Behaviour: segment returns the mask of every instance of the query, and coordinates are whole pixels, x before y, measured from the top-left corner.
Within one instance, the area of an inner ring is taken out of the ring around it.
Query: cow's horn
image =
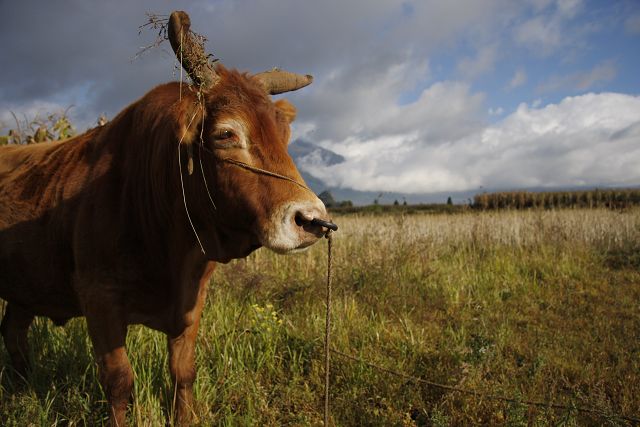
[[[188,14],[183,11],[175,11],[170,14],[168,29],[168,35],[172,48],[183,67],[196,85],[202,88],[208,88],[216,84],[218,77],[213,67],[204,51],[203,43],[199,43],[193,36],[190,31],[190,27],[191,23]]]
[[[306,86],[312,83],[313,79],[312,75],[301,75],[274,68],[273,70],[262,72],[253,76],[261,82],[267,92],[273,95],[296,90]]]

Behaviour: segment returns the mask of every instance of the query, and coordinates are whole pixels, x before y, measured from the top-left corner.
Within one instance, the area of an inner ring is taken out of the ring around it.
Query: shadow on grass
[[[607,250],[605,253],[605,261],[608,266],[613,269],[620,270],[628,268],[636,269],[640,269],[640,242],[625,241],[622,246]]]
[[[2,425],[22,425],[25,419],[39,419],[43,425],[100,425],[104,423],[105,406],[103,394],[98,384],[95,365],[83,320],[79,319],[72,320],[64,328],[55,326],[49,320],[38,318],[32,324],[29,334],[29,356],[30,368],[25,377],[20,376],[11,366],[5,347],[0,345],[0,363],[3,367],[0,376],[0,413],[11,414],[13,418],[5,418]]]

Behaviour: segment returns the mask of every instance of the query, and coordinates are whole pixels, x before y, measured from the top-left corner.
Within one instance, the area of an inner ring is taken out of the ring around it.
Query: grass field
[[[347,426],[546,425],[632,425],[621,417],[640,417],[640,209],[627,211],[583,210],[363,216],[347,215],[333,218],[341,226],[334,239],[333,347],[386,368],[431,381],[516,399],[546,401],[567,405],[570,409],[552,410],[481,398],[418,384],[333,354],[330,392],[334,424]],[[324,295],[327,244],[321,242],[304,254],[282,257],[262,249],[247,259],[221,266],[214,276],[198,342],[198,379],[195,387],[200,425],[318,425],[322,423]],[[43,319],[36,320],[30,334],[35,368],[24,384],[9,375],[4,347],[0,352],[0,419],[3,425],[100,425],[106,417],[106,405],[97,380],[84,321],[77,318],[62,329]],[[130,327],[128,346],[136,377],[135,396],[130,413],[132,424],[163,426],[171,397],[164,337],[143,327]],[[597,413],[580,413],[575,407],[593,408]]]

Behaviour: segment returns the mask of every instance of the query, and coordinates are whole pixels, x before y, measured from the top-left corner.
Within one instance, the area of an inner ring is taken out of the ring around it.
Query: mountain
[[[298,138],[291,143],[288,149],[289,153],[295,162],[298,163],[302,160],[309,161],[319,164],[323,164],[327,166],[330,166],[341,163],[345,161],[344,157],[330,150],[323,148],[308,141]]]

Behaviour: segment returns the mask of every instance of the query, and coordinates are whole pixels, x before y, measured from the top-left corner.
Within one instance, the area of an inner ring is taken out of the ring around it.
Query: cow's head
[[[277,70],[251,75],[227,69],[220,65],[214,67],[206,58],[201,44],[197,43],[189,32],[189,17],[183,12],[174,12],[170,18],[168,32],[173,49],[192,80],[190,107],[182,115],[181,135],[183,175],[190,198],[191,208],[200,212],[200,218],[206,212],[213,220],[226,245],[230,243],[237,247],[233,252],[242,253],[262,245],[280,253],[292,252],[309,246],[325,233],[323,227],[311,223],[312,218],[327,219],[326,207],[305,184],[287,151],[290,134],[290,124],[296,117],[296,108],[284,98],[273,102],[271,95],[298,89],[311,83],[311,76],[302,76]]]

